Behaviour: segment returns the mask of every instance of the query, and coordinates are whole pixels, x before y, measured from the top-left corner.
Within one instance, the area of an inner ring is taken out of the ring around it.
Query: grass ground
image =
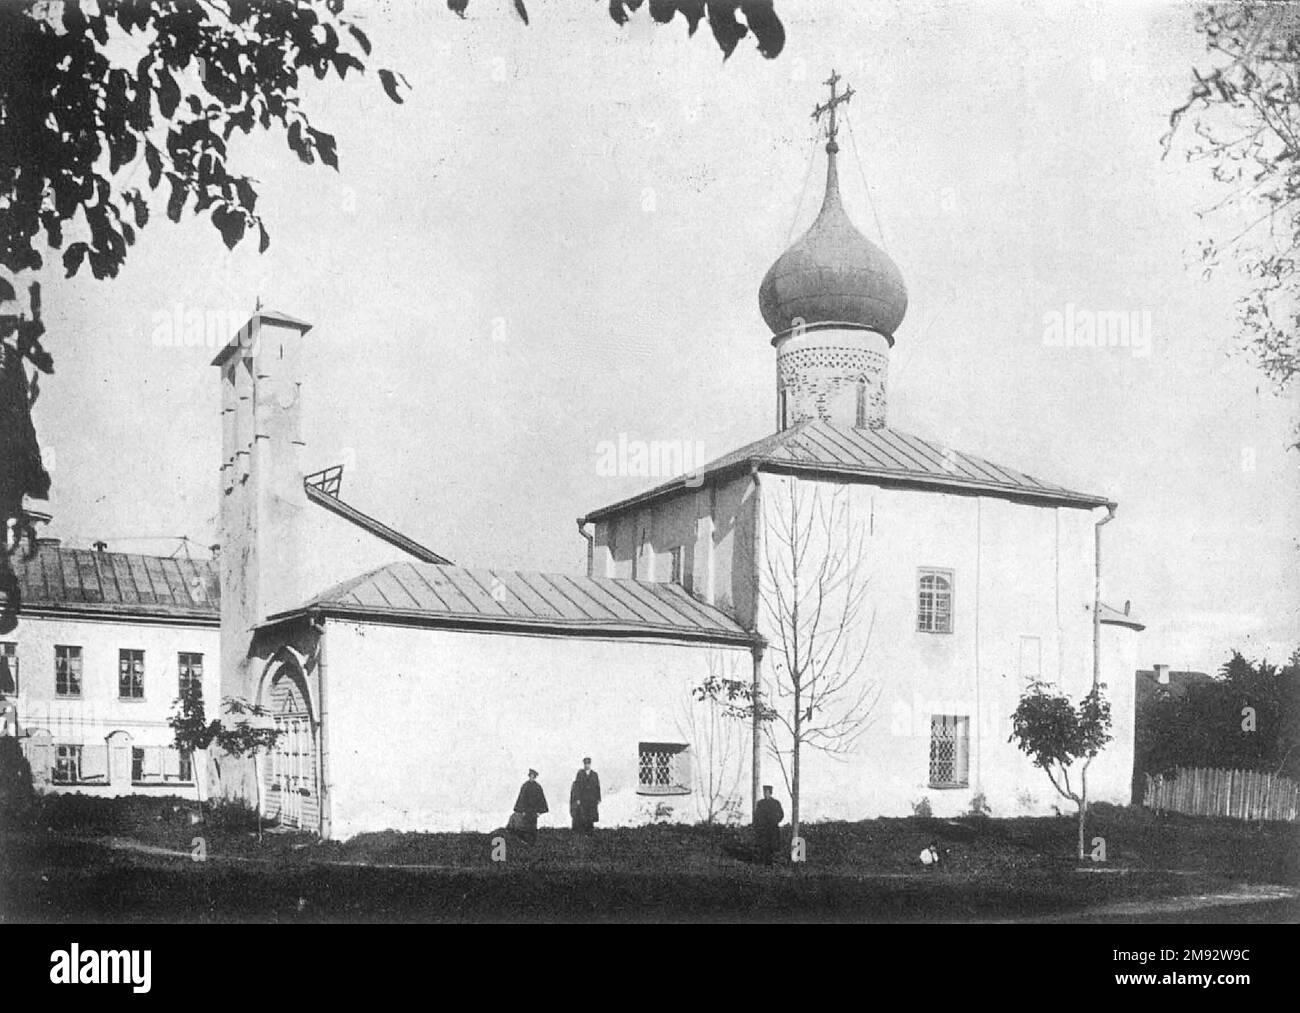
[[[269,833],[259,839],[244,817],[227,813],[195,825],[191,799],[89,799],[64,796],[42,800],[22,821],[10,821],[0,833],[0,916],[9,921],[280,921],[710,919],[906,921],[1066,917],[1089,909],[1267,884],[1300,887],[1300,827],[1156,816],[1145,811],[1101,806],[1094,808],[1088,836],[1105,838],[1106,861],[1079,869],[1073,857],[1075,825],[1071,818],[876,819],[854,823],[818,823],[805,828],[808,862],[800,867],[759,868],[743,859],[747,836],[740,828],[666,826],[600,830],[591,839],[545,828],[534,847],[507,839],[505,862],[493,861],[493,834],[366,834],[345,842],[317,842],[306,835]],[[1300,906],[1293,898],[1256,909],[1257,918],[1300,921]],[[921,867],[916,856],[931,840],[948,849],[948,860],[937,869]],[[205,839],[207,862],[189,860],[196,836]]]

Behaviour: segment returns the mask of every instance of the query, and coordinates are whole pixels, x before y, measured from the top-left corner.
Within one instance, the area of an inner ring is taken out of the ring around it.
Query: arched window
[[[922,632],[939,633],[952,633],[952,571],[942,570],[922,569],[919,574],[918,591],[918,608],[917,629]]]

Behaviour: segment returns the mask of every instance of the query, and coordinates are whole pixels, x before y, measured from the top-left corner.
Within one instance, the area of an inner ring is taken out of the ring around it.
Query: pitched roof
[[[269,623],[315,610],[331,615],[405,624],[619,636],[637,636],[743,644],[753,643],[756,637],[721,610],[691,597],[679,584],[495,569],[473,569],[424,563],[402,562],[388,565],[332,587],[300,607],[271,617]]]
[[[36,555],[26,560],[20,551],[10,558],[21,595],[21,611],[52,611],[104,615],[178,618],[214,624],[219,620],[219,588],[216,568],[210,560],[123,553],[69,548],[47,542],[38,542]]]
[[[582,521],[595,521],[689,486],[698,486],[704,478],[749,468],[809,474],[857,477],[886,484],[934,488],[1083,507],[1113,505],[1107,497],[1075,491],[969,454],[958,452],[890,427],[859,428],[836,425],[822,420],[808,420],[740,448],[691,473],[640,494],[590,512]]]

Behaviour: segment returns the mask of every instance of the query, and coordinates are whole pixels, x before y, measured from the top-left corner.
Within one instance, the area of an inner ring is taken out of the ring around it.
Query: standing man
[[[531,845],[537,841],[537,819],[539,815],[548,812],[549,808],[541,785],[537,780],[538,772],[530,767],[528,777],[521,787],[514,808],[515,815],[519,817],[518,828],[521,838]]]
[[[598,806],[601,801],[601,789],[598,775],[591,767],[591,757],[583,757],[583,768],[577,772],[570,792],[570,806],[573,823],[573,828],[576,832],[590,835],[593,831],[595,822],[599,820]]]
[[[764,784],[763,789],[764,797],[755,804],[753,816],[753,823],[755,838],[755,850],[758,861],[765,865],[772,865],[774,856],[780,845],[780,825],[784,818],[784,812],[780,802],[773,797],[773,786]]]

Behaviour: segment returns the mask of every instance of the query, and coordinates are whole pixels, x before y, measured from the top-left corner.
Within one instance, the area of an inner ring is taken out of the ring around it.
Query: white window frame
[[[178,696],[183,699],[186,681],[198,682],[200,696],[202,692],[204,654],[200,652],[188,652],[182,651],[177,654],[178,674]],[[198,671],[194,672],[196,666]]]
[[[119,649],[118,695],[117,699],[122,702],[136,702],[145,700],[145,651],[141,649]],[[130,686],[132,692],[128,694],[123,694],[123,676],[129,674],[131,679]],[[123,667],[128,661],[132,664],[130,670]],[[133,692],[138,685],[139,693]]]
[[[683,743],[641,741],[638,745],[638,778],[637,795],[681,795],[690,793],[689,778],[690,748]]]
[[[0,657],[7,666],[13,683],[13,689],[10,695],[18,695],[21,691],[19,660],[17,651],[18,647],[17,642],[0,641]],[[0,692],[5,692],[1,687]]]
[[[62,785],[69,785],[81,783],[82,779],[82,744],[59,743],[54,746],[54,762],[51,774],[52,783]],[[71,776],[59,776],[64,772],[71,771]]]
[[[928,782],[932,789],[952,789],[969,788],[970,720],[968,715],[931,715]],[[952,742],[951,759],[935,755],[943,752],[944,742]]]
[[[916,628],[918,632],[945,635],[953,634],[954,625],[955,582],[953,570],[928,567],[918,569],[916,604]],[[940,626],[940,595],[947,594],[946,626]],[[946,590],[935,586],[927,587],[925,582],[941,580],[946,583]]]
[[[55,648],[55,697],[67,699],[80,699],[83,693],[83,679],[84,671],[83,664],[84,654],[81,646],[57,644]],[[58,684],[62,675],[65,689],[61,691]],[[71,688],[75,679],[75,693]],[[60,662],[64,664],[60,672]]]

